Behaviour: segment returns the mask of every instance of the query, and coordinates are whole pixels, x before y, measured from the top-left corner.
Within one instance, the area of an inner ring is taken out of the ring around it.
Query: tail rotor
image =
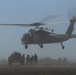
[[[70,9],[68,11],[68,16],[70,20],[72,19],[76,21],[76,9],[74,8]]]

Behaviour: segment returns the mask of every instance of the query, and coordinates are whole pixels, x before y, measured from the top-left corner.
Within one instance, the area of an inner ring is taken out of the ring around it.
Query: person
[[[53,30],[52,28],[51,32],[55,31]]]
[[[29,53],[26,58],[26,64],[30,63],[30,58]]]
[[[32,54],[30,58],[30,63],[32,64],[34,61],[34,56]]]
[[[34,55],[34,62],[37,63],[38,63],[38,57],[36,53]]]
[[[25,54],[23,54],[23,58],[25,61]]]

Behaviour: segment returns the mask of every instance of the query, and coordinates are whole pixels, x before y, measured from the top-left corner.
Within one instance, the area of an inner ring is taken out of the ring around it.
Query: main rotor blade
[[[36,23],[26,24],[0,24],[2,26],[36,26],[45,25],[45,23],[37,22]]]
[[[30,24],[0,24],[0,26],[30,26]]]
[[[41,22],[45,22],[53,19],[61,15],[50,15],[46,17],[42,20],[41,21]]]
[[[61,21],[63,22],[59,22],[49,23],[46,24],[52,24],[50,25],[55,24],[60,24],[70,22],[68,21]]]
[[[63,22],[59,22],[47,23],[38,23],[26,24],[0,24],[0,26],[28,26],[26,27],[31,26],[37,26],[50,24],[53,25],[51,24],[55,24],[66,23],[70,21],[61,21]]]

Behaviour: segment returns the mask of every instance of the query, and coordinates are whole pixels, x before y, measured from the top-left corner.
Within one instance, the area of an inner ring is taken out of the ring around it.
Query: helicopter
[[[36,23],[28,25],[30,26],[36,26],[36,28],[35,29],[31,29],[27,32],[29,33],[24,34],[22,38],[21,39],[22,44],[25,45],[25,49],[27,49],[29,44],[37,44],[41,47],[39,48],[43,48],[43,44],[56,43],[60,43],[62,47],[63,50],[65,48],[63,44],[61,43],[68,40],[71,38],[76,38],[76,35],[74,34],[72,34],[72,33],[74,29],[74,25],[76,21],[76,17],[73,17],[73,18],[69,20],[70,24],[65,34],[57,34],[53,32],[54,30],[53,29],[51,30],[47,28],[39,27],[41,25],[45,25],[42,23]]]
[[[58,43],[56,44],[60,43],[63,50],[65,48],[63,44],[63,42],[68,40],[72,38],[76,38],[76,35],[71,33],[73,32],[74,29],[74,26],[76,21],[76,17],[71,17],[73,18],[69,20],[70,24],[65,34],[57,34],[53,32],[54,30],[53,29],[51,30],[48,28],[39,27],[42,25],[46,25],[47,24],[43,22],[39,22],[28,24],[0,24],[1,25],[7,25],[20,26],[35,26],[35,29],[31,29],[26,33],[22,36],[21,41],[21,42],[25,47],[26,50],[28,47],[28,45],[37,44],[41,47],[39,48],[43,48],[43,44],[47,44]],[[44,19],[45,20],[48,18]]]

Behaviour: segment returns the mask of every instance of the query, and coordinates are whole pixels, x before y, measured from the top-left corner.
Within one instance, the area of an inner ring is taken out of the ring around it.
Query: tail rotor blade
[[[73,8],[73,12],[75,18],[76,16],[76,8]]]
[[[68,10],[68,18],[71,19],[73,18],[73,14],[71,10]]]
[[[76,12],[75,8],[71,8],[73,9],[68,11],[69,19],[76,18]]]

